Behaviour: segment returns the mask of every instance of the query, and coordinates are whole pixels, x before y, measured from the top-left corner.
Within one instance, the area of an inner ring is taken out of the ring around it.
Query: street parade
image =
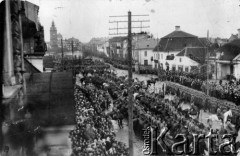
[[[173,156],[240,156],[240,8],[240,1],[223,0],[219,1],[211,0],[115,0],[0,0],[0,48],[2,67],[1,81],[2,85],[2,98],[0,106],[0,156]]]
[[[69,134],[72,141],[73,151],[74,155],[127,155],[128,150],[125,144],[120,142],[116,141],[112,123],[111,120],[116,120],[120,129],[123,128],[123,119],[128,120],[127,102],[128,94],[126,90],[128,81],[125,76],[117,76],[109,66],[104,66],[105,63],[98,60],[85,60],[85,68],[81,68],[76,77],[75,95],[76,109],[76,128]],[[170,149],[173,144],[179,140],[174,137],[178,134],[184,134],[189,140],[189,150],[193,148],[193,134],[202,134],[207,135],[211,132],[214,134],[221,136],[225,134],[230,134],[237,137],[240,126],[239,122],[239,114],[233,113],[231,108],[217,108],[208,119],[206,123],[202,123],[199,115],[201,111],[206,111],[210,112],[210,107],[204,108],[204,104],[198,104],[192,99],[180,94],[179,90],[163,85],[158,93],[150,92],[147,85],[135,78],[133,79],[134,89],[134,115],[133,122],[135,135],[143,139],[143,130],[149,127],[159,127],[156,133],[157,137],[167,127],[169,130],[166,135],[166,146]],[[199,142],[199,155],[207,155],[209,151],[206,139]],[[162,83],[168,80],[180,78],[184,80],[175,80],[176,84],[184,82],[184,86],[188,86],[187,77],[174,75],[176,77],[166,76],[164,81],[162,77]],[[219,146],[228,140],[219,137],[211,149],[213,151],[217,151]],[[156,151],[161,154],[174,154],[172,150],[166,151],[162,150],[158,142]],[[236,145],[235,150],[239,149],[240,142],[235,137]],[[212,123],[219,120],[219,124],[215,129]],[[183,150],[183,146],[179,146],[178,151]],[[227,152],[231,146],[226,146]],[[97,64],[99,69],[95,68]],[[193,89],[201,88],[200,86]]]

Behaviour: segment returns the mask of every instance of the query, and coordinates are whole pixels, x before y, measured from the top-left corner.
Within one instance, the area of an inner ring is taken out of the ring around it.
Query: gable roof
[[[110,39],[109,38],[109,42],[121,42],[125,40],[126,38],[127,40],[127,37],[119,36],[118,37],[114,37]]]
[[[208,50],[204,47],[187,47],[185,48],[175,56],[186,56],[195,61],[202,64],[203,63],[205,62],[206,53],[207,51],[205,50]]]
[[[197,37],[197,36],[187,33],[183,31],[173,31],[173,32],[163,37],[162,36],[162,40],[164,38],[184,38],[193,37]]]
[[[138,41],[136,47],[135,45],[135,49],[154,49],[158,42],[158,40],[156,39],[143,39]]]
[[[203,39],[201,43],[201,41],[197,36],[190,34],[180,30],[176,30],[161,38],[160,42],[159,43],[154,49],[153,51],[162,51],[166,52],[171,51],[179,51],[186,47],[203,47],[204,45],[202,42],[203,42],[206,44],[204,40]]]
[[[159,43],[154,49],[154,51],[162,51],[166,52],[171,51],[180,51],[186,47],[203,47],[203,45],[197,37],[181,37],[183,38],[178,37],[176,38],[162,38]]]
[[[238,34],[231,34],[230,39],[229,37],[229,41],[234,41],[232,40],[238,39]]]
[[[236,56],[240,54],[240,39],[235,39],[237,40],[233,40],[233,41],[228,43],[224,45],[218,49],[218,52],[223,52],[223,54],[220,58],[220,60],[233,60]]]

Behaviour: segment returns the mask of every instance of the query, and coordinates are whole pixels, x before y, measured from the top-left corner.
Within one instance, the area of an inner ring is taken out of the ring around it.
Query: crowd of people
[[[136,133],[140,132],[139,136],[143,136],[143,132],[139,131],[139,129],[143,129],[149,126],[152,126],[160,128],[157,135],[158,136],[161,131],[166,128],[170,129],[166,136],[166,142],[169,147],[176,141],[175,136],[178,134],[185,134],[189,140],[191,145],[193,138],[192,134],[204,134],[206,135],[210,133],[210,131],[217,135],[221,136],[224,134],[228,134],[237,135],[239,128],[239,124],[234,125],[230,116],[225,120],[219,117],[220,123],[220,128],[212,131],[213,122],[211,118],[208,119],[207,125],[205,125],[199,121],[199,111],[195,104],[192,102],[189,109],[184,109],[180,106],[185,103],[189,103],[192,101],[187,101],[186,99],[178,97],[176,92],[169,92],[169,95],[164,96],[157,94],[152,96],[148,94],[139,88],[135,87],[134,91],[138,93],[135,98],[134,107],[134,114],[135,122],[139,122],[135,125]],[[199,142],[200,147],[199,155],[206,155],[208,150],[207,143],[203,140]],[[220,144],[227,141],[220,137],[218,141],[216,141],[216,146],[212,147],[216,150]],[[171,99],[165,99],[166,96],[175,97]],[[228,107],[228,110],[222,110],[222,114],[230,110]],[[125,102],[123,105],[126,105],[126,102],[119,100],[120,103]],[[240,142],[237,143],[238,149]],[[168,154],[171,154],[171,151],[168,151]],[[139,127],[140,124],[144,127]]]
[[[111,120],[117,120],[120,129],[123,128],[123,118],[128,119],[128,106],[126,98],[128,97],[127,87],[128,83],[125,77],[119,78],[109,69],[102,69],[104,72],[99,72],[92,68],[94,72],[89,75],[89,69],[82,70],[81,86],[76,86],[75,90],[76,112],[76,120],[77,124],[75,129],[69,134],[72,141],[73,153],[75,155],[127,155],[128,150],[126,145],[115,140],[115,134],[113,130],[113,126]],[[213,122],[211,118],[208,119],[207,125],[205,125],[199,121],[199,109],[194,103],[194,101],[187,101],[187,99],[183,97],[179,97],[177,92],[171,91],[166,92],[167,95],[161,94],[151,94],[146,91],[138,80],[133,80],[134,102],[134,128],[137,135],[142,136],[142,132],[138,129],[143,129],[149,126],[158,127],[157,137],[164,129],[168,128],[169,130],[166,135],[166,143],[169,147],[175,142],[180,140],[174,137],[178,134],[185,134],[191,146],[193,142],[193,133],[198,134],[208,134],[211,132],[220,136],[227,134],[237,135],[240,124],[237,122],[232,122],[233,116],[228,114],[226,119],[221,115],[228,111],[231,112],[231,109],[218,111],[220,123],[220,128],[212,130]],[[164,80],[172,81],[201,90],[204,80],[199,77],[194,78],[188,75],[174,74],[166,73],[163,78]],[[206,140],[200,140],[199,145],[200,146],[199,155],[207,155],[208,148]],[[210,147],[214,150],[218,149],[218,145],[229,140],[219,138],[216,142],[216,146]],[[186,103],[192,103],[187,110],[181,106]],[[160,145],[158,149],[161,154],[167,153],[162,151],[161,150]],[[239,142],[237,142],[237,148],[239,148]],[[167,154],[172,154],[170,150]],[[110,108],[112,104],[111,111],[108,111]],[[165,98],[169,96],[174,98]]]
[[[225,100],[231,101],[238,105],[240,104],[240,80],[238,81],[237,81],[233,79],[224,81],[220,80],[219,82],[212,81],[212,82],[206,80],[206,76],[203,76],[199,74],[179,72],[177,71],[162,71],[161,77],[160,78],[161,80],[165,80],[175,82],[188,87],[207,93],[207,89],[209,90],[209,94],[210,96]]]
[[[76,113],[76,122],[77,124],[74,130],[70,132],[70,136],[72,143],[73,155],[80,156],[93,156],[97,155],[102,156],[128,156],[128,149],[124,143],[119,142],[115,140],[115,135],[112,124],[110,114],[106,113],[106,112],[110,106],[111,100],[108,93],[104,90],[100,90],[92,83],[88,83],[83,86],[76,86],[75,91]]]

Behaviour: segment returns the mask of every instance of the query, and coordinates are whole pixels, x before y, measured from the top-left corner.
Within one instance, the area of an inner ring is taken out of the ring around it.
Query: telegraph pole
[[[63,50],[63,42],[61,38],[61,47],[62,59],[61,64],[62,62],[62,72],[64,70],[64,66],[63,57],[64,57]]]
[[[129,112],[129,122],[128,126],[129,130],[129,156],[133,156],[133,124],[133,100],[132,83],[132,41],[131,24],[131,13],[129,10],[128,15],[128,65],[129,63],[128,72],[128,82],[129,80],[128,92],[129,104],[128,102]]]
[[[151,22],[148,20],[132,20],[132,16],[150,16],[148,15],[131,15],[131,13],[129,10],[128,15],[118,16],[109,16],[112,17],[128,17],[128,20],[113,21],[109,21],[109,23],[116,23],[118,27],[114,28],[109,28],[109,30],[115,30],[118,32],[114,33],[108,35],[119,35],[126,34],[128,35],[127,39],[128,41],[128,45],[127,49],[128,53],[128,120],[129,138],[128,143],[129,141],[129,156],[133,156],[133,137],[134,133],[133,128],[133,103],[134,103],[133,99],[132,80],[132,29],[135,28],[140,28],[142,32],[143,27],[144,28],[149,28],[149,26],[142,26],[142,23],[145,22]],[[128,23],[128,27],[125,27],[119,28],[118,24],[120,23]],[[135,22],[141,23],[141,26],[139,27],[132,27],[132,23]],[[128,31],[128,33],[119,33],[120,28],[121,29],[127,29]]]
[[[209,55],[208,44],[206,50],[207,50],[206,54],[207,52],[207,86],[206,84],[207,90],[207,95],[209,95],[209,71],[208,73],[209,69]],[[207,36],[207,41],[208,39],[208,34]]]
[[[74,66],[73,57],[73,38],[72,40],[71,45],[72,49],[71,47],[72,51],[72,72],[74,75],[74,69],[73,71]]]

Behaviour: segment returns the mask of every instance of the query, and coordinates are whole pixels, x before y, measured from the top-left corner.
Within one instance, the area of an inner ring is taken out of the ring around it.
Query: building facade
[[[159,40],[151,38],[146,38],[144,39],[140,39],[136,44],[136,45],[133,50],[133,59],[140,65],[151,66],[153,61],[153,57],[154,55],[153,50],[157,44]]]
[[[215,67],[214,70],[215,79],[229,79],[227,78],[231,75],[237,78],[238,79],[240,79],[240,39],[236,39],[224,45],[215,51],[215,56],[212,56],[209,60],[210,64],[211,64]]]
[[[199,66],[204,63],[205,59],[205,52],[203,49],[207,46],[201,39],[194,35],[181,31],[180,26],[176,26],[174,31],[167,35],[161,38],[159,43],[158,44],[154,49],[153,67],[157,68],[161,68],[165,70],[184,70],[191,71],[191,67],[193,70],[197,66]],[[179,55],[177,55],[181,52],[183,52]],[[200,55],[197,53],[201,53]]]

